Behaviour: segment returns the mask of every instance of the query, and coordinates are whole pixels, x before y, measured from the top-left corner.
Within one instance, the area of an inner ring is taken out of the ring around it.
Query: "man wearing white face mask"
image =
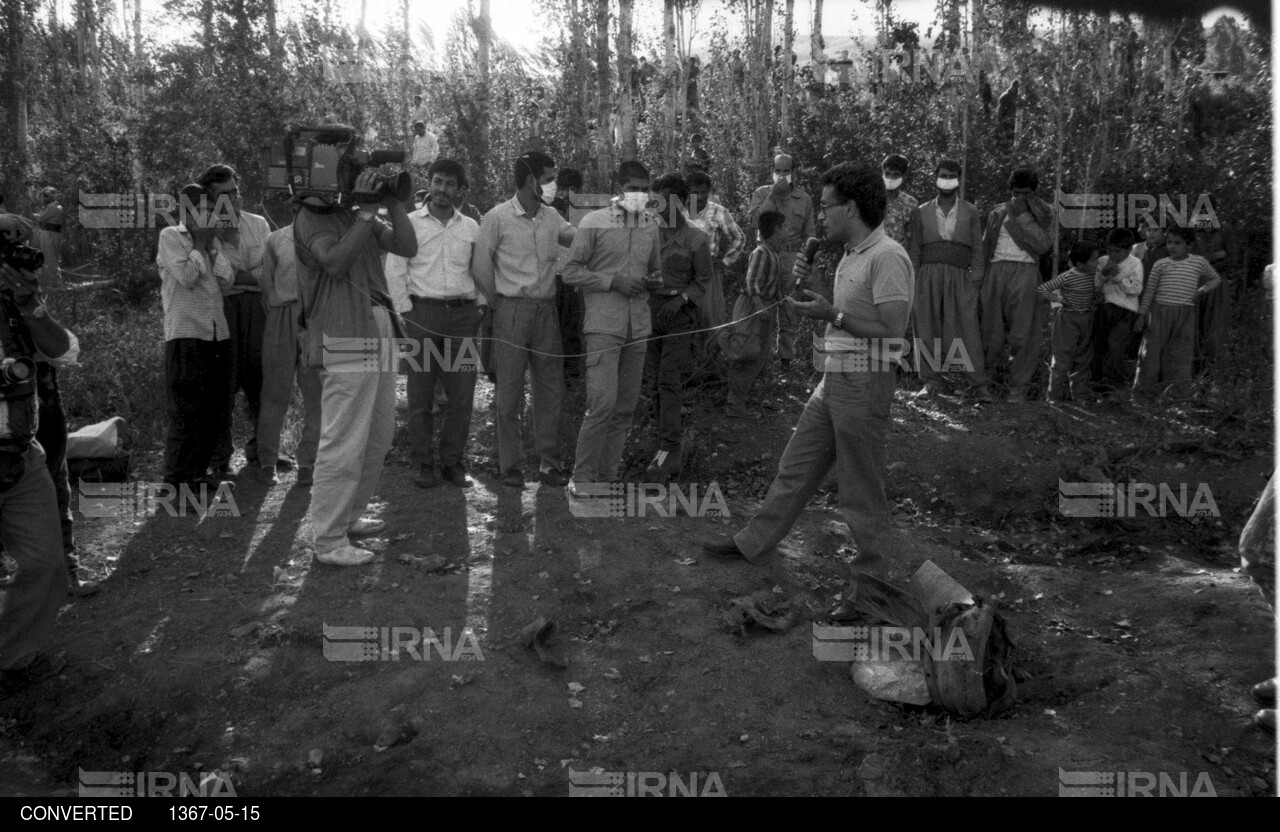
[[[944,378],[948,358],[964,362],[971,393],[984,402],[992,399],[987,389],[978,317],[979,290],[985,272],[980,217],[976,206],[957,197],[962,173],[959,162],[943,159],[935,167],[937,197],[919,206],[911,215],[906,248],[916,273],[916,295],[911,317],[919,356],[919,372],[927,393],[938,393],[938,386]]]
[[[760,214],[766,211],[776,211],[784,215],[783,236],[779,249],[780,274],[789,276],[798,254],[807,238],[816,236],[815,214],[812,199],[808,193],[793,184],[794,159],[789,155],[781,154],[775,157],[773,165],[773,184],[760,187],[752,195],[748,209],[749,242],[753,245]],[[795,319],[789,305],[778,306],[778,356],[785,367],[795,356],[794,337],[790,330]]]
[[[907,226],[913,213],[919,205],[918,199],[901,188],[908,171],[908,163],[904,155],[892,154],[885,158],[882,164],[882,173],[887,195],[887,207],[884,220],[882,224],[886,235],[901,245],[906,245]]]
[[[526,367],[531,375],[535,444],[540,460],[540,481],[562,486],[566,481],[559,451],[559,427],[563,389],[563,364],[555,287],[559,248],[572,242],[576,230],[556,211],[543,203],[542,191],[555,180],[555,161],[545,154],[533,150],[516,159],[513,172],[517,189],[513,198],[494,207],[481,222],[471,266],[476,283],[492,304],[497,408],[496,427],[500,473],[504,486],[524,488],[521,418]]]
[[[586,410],[578,439],[575,465],[568,493],[571,499],[583,498],[595,492],[578,486],[615,481],[640,390],[647,347],[645,340],[652,332],[647,281],[662,285],[661,244],[658,221],[644,210],[649,201],[650,173],[639,161],[628,161],[621,164],[615,177],[622,196],[610,207],[594,211],[582,219],[563,275],[565,283],[583,290],[586,385]]]

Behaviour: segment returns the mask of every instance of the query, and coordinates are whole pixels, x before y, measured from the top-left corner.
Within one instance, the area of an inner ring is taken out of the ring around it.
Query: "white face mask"
[[[957,190],[959,186],[959,180],[954,178],[950,179],[938,178],[936,181],[936,186],[939,191],[948,192]]]
[[[792,181],[792,174],[779,174],[775,172],[773,175],[773,180],[775,184],[783,182],[790,184]]]
[[[648,193],[644,192],[627,192],[622,195],[621,204],[624,210],[634,214],[639,214],[644,210],[649,201],[650,197]]]
[[[883,178],[886,189],[890,191],[899,189],[903,181],[902,177],[892,177],[885,176]]]
[[[544,203],[549,205],[553,202],[557,195],[558,191],[557,183],[553,181],[541,186],[541,198]]]

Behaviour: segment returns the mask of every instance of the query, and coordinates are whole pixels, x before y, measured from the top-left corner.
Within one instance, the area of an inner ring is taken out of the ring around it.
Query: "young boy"
[[[766,211],[761,214],[758,221],[760,243],[750,256],[744,283],[743,297],[735,307],[735,324],[754,311],[777,301],[782,294],[779,249],[785,237],[785,215],[775,211]],[[748,396],[755,381],[770,359],[770,348],[774,335],[772,314],[760,314],[751,319],[763,328],[762,346],[758,354],[744,360],[734,361],[729,364],[726,416],[730,418],[750,418],[754,416],[747,406]]]
[[[1150,272],[1133,330],[1143,333],[1137,376],[1134,387],[1136,396],[1153,397],[1165,384],[1173,398],[1185,398],[1189,390],[1197,326],[1196,306],[1199,299],[1216,289],[1222,279],[1205,258],[1188,252],[1195,239],[1195,229],[1177,227],[1167,230],[1166,239],[1169,256],[1156,262]]]
[[[1046,300],[1063,304],[1054,314],[1052,329],[1052,354],[1048,395],[1050,401],[1066,399],[1068,378],[1071,395],[1079,403],[1087,391],[1093,357],[1092,332],[1095,301],[1095,277],[1099,256],[1099,248],[1096,243],[1078,242],[1069,250],[1070,269],[1037,287],[1038,294]]]
[[[1134,237],[1128,229],[1119,228],[1111,230],[1106,239],[1106,255],[1099,259],[1096,284],[1101,296],[1095,322],[1095,358],[1093,371],[1100,384],[1109,391],[1126,386],[1129,380],[1125,372],[1125,362],[1136,354],[1136,340],[1133,331],[1143,285],[1143,269],[1141,260],[1131,254]]]

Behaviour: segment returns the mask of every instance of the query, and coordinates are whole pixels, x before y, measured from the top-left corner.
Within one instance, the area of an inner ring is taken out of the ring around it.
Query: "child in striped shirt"
[[[1185,398],[1189,392],[1197,322],[1196,313],[1197,301],[1220,285],[1221,278],[1206,259],[1189,251],[1195,240],[1195,229],[1177,227],[1168,230],[1166,243],[1170,256],[1155,262],[1147,279],[1134,331],[1143,333],[1135,391],[1136,395],[1149,398],[1159,393],[1164,386],[1174,398]]]
[[[1067,399],[1068,380],[1072,397],[1078,402],[1082,401],[1088,388],[1093,360],[1092,330],[1095,305],[1095,279],[1100,249],[1096,243],[1077,242],[1069,252],[1070,268],[1055,278],[1038,286],[1037,291],[1044,299],[1063,304],[1055,313],[1052,326],[1050,377],[1048,395],[1050,401]]]

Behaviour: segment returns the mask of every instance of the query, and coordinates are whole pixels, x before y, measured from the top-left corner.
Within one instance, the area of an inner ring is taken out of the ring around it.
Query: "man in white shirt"
[[[463,489],[473,484],[466,473],[463,456],[468,437],[479,356],[475,335],[481,318],[476,304],[477,288],[469,270],[479,225],[456,209],[453,202],[468,182],[462,165],[450,159],[437,159],[427,171],[428,197],[423,207],[409,215],[419,246],[412,259],[388,254],[386,266],[388,287],[397,308],[405,309],[406,336],[416,347],[408,358],[408,425],[411,458],[418,469],[414,484],[427,489],[439,483],[434,465],[439,461],[439,478]],[[445,390],[447,401],[436,453],[433,444],[433,402],[437,380]]]
[[[427,170],[439,155],[439,145],[437,137],[426,129],[425,121],[416,121],[413,126],[414,134],[411,150],[410,164],[414,172],[415,185],[426,182],[428,178]]]
[[[1132,385],[1133,371],[1125,372],[1126,361],[1136,357],[1140,335],[1133,332],[1144,281],[1142,260],[1130,254],[1135,236],[1127,229],[1117,228],[1108,233],[1106,240],[1106,255],[1099,259],[1096,284],[1104,302],[1098,305],[1094,327],[1094,377],[1103,387],[1125,391]]]

